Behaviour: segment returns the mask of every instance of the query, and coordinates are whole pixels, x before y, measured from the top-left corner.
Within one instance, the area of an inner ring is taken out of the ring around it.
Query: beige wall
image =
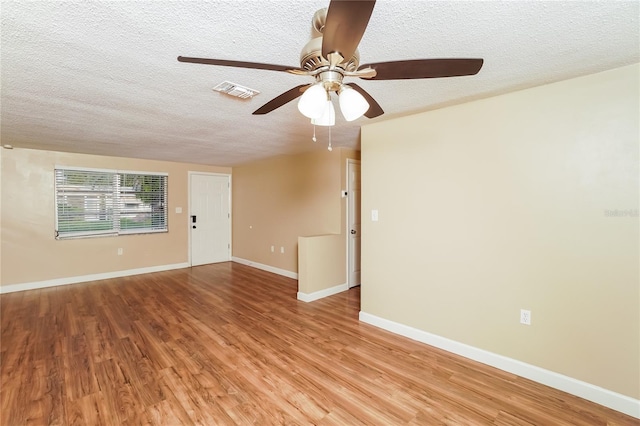
[[[340,285],[346,284],[346,268],[345,243],[344,234],[332,234],[319,236],[303,237],[298,237],[298,255],[299,259],[298,266],[298,292],[308,295]]]
[[[14,284],[35,282],[188,262],[188,171],[231,173],[229,168],[125,158],[97,156],[15,148],[11,150],[3,150],[1,159],[2,199],[1,246],[2,256],[0,260],[2,286]],[[55,240],[54,169],[55,165],[95,168],[160,172],[168,172],[169,228],[167,233],[67,240]],[[123,256],[117,256],[117,248],[123,248]],[[175,207],[182,207],[182,214],[175,213]]]
[[[2,285],[2,243],[1,245],[3,231],[2,230],[2,185],[2,162],[3,150],[4,150],[2,146],[0,146],[0,288]]]
[[[638,190],[639,86],[640,67],[635,65],[479,101],[364,126],[362,130],[363,234],[361,311],[556,372],[635,398],[640,398],[640,311]],[[519,309],[532,310],[532,326],[519,325]],[[370,210],[379,209],[379,222],[370,222]],[[607,212],[621,210],[625,216],[611,217]]]
[[[356,158],[359,152],[336,148],[331,152],[324,150],[296,155],[277,157],[233,168],[232,198],[233,202],[233,256],[292,272],[298,272],[298,237],[328,234],[344,234],[344,210],[345,200],[340,197],[347,158]],[[269,250],[272,245],[276,248],[274,254]],[[284,247],[285,253],[280,253],[280,247]],[[344,263],[340,266],[345,269]]]

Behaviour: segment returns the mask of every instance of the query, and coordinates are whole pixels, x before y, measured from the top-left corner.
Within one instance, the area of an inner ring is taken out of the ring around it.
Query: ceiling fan
[[[357,77],[369,80],[420,79],[474,75],[478,73],[483,64],[483,59],[474,58],[438,59],[420,59],[370,63],[360,66],[360,59],[357,47],[366,29],[375,4],[375,0],[331,0],[328,9],[321,9],[315,13],[312,22],[314,28],[320,36],[312,39],[302,49],[299,68],[281,65],[251,62],[178,56],[178,61],[223,66],[278,71],[314,77],[317,82],[296,86],[271,100],[252,113],[256,115],[266,114],[301,96],[298,106],[301,113],[312,119],[313,124],[332,126],[335,122],[335,114],[331,100],[331,92],[337,92],[341,110],[347,121],[351,121],[363,115],[370,118],[381,116],[384,111],[371,95],[355,83],[343,83],[344,77]]]

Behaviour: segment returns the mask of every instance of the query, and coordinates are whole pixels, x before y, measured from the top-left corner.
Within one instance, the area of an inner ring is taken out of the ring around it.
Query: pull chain
[[[316,136],[316,127],[314,123],[313,128],[313,134],[312,141],[315,142],[317,141]]]
[[[328,151],[332,151],[331,134],[331,127],[333,126],[329,126],[329,140]]]

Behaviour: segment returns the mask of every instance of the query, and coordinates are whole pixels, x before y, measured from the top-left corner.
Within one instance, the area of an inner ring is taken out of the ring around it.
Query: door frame
[[[232,204],[232,175],[229,173],[214,173],[210,172],[188,171],[188,187],[187,210],[187,215],[186,220],[188,240],[188,261],[190,268],[192,265],[191,240],[191,224],[190,220],[191,214],[191,188],[192,176],[195,175],[218,176],[227,177],[229,186],[229,237],[230,235],[229,243],[229,262],[232,258],[232,221],[233,217],[232,212],[233,209]]]
[[[349,209],[349,201],[350,191],[353,189],[350,187],[349,170],[349,166],[352,164],[357,164],[361,166],[361,161],[353,159],[346,159],[345,168],[345,181],[346,185],[347,197],[345,197],[346,206],[345,210],[346,214],[345,219],[346,252],[346,280],[347,288],[351,289],[350,262],[350,252],[349,248],[350,240],[350,221],[349,221],[351,213]]]

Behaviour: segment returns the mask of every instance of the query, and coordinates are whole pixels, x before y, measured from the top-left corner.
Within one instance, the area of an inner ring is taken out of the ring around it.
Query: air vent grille
[[[248,99],[260,93],[259,91],[234,83],[228,81],[224,81],[213,88],[213,90],[243,99]]]

